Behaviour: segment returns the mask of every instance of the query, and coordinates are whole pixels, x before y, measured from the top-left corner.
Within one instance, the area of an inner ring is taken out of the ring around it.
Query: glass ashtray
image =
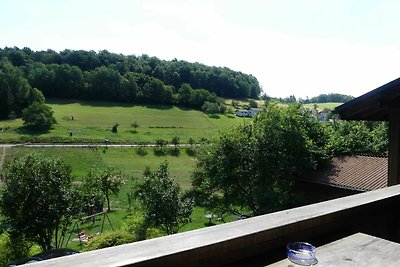
[[[289,260],[294,263],[299,265],[308,266],[316,264],[318,262],[316,258],[316,248],[312,245],[308,243],[302,242],[292,242],[294,243],[289,243],[287,246],[287,255]]]

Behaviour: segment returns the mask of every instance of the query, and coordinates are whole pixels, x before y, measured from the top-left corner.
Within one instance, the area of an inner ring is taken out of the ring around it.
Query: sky
[[[312,97],[324,93],[341,93],[357,97],[390,81],[400,77],[400,20],[398,16],[400,1],[394,0],[212,0],[95,0],[0,0],[0,47],[28,47],[34,50],[51,50],[60,51],[65,49],[102,50],[129,55],[140,55],[145,54],[167,60],[176,59],[216,66],[222,66],[256,76],[266,95],[276,97],[294,95],[298,98]]]

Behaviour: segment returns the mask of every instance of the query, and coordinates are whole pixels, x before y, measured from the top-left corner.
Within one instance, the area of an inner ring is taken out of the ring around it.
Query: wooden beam
[[[395,184],[400,184],[400,112],[392,112],[390,116],[389,127],[389,149],[388,172],[388,186],[397,185]]]
[[[388,216],[400,213],[396,208],[400,202],[400,185],[399,185],[355,195],[273,213],[251,218],[163,237],[72,255],[43,261],[34,264],[34,266],[53,266],[64,267],[79,266],[84,267],[94,266],[98,267],[107,266],[166,267],[189,266],[193,267],[212,266],[266,266],[272,253],[284,256],[287,242],[302,240],[318,245],[316,242],[335,240],[351,233],[361,232],[387,239],[393,239],[393,235],[387,235],[386,223]],[[251,258],[261,256],[263,263],[251,264]],[[234,263],[242,260],[242,265]]]

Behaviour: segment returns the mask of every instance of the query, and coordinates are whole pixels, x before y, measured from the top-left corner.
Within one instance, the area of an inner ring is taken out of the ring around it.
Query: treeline
[[[19,69],[15,67],[10,63],[5,61],[0,61],[0,118],[4,118],[11,115],[14,116],[18,116],[22,115],[22,111],[29,106],[34,102],[38,102],[40,103],[44,102],[44,98],[43,93],[36,89],[37,88],[32,88],[28,82],[24,77],[23,72]]]
[[[283,98],[279,97],[280,98],[268,97],[270,96],[264,94],[264,95],[260,97],[264,100],[269,101],[273,100],[279,102],[288,104],[289,103],[300,103],[304,104],[315,103],[322,103],[333,102],[344,103],[354,99],[354,97],[349,95],[345,95],[336,93],[332,93],[328,94],[321,94],[315,97],[303,99],[304,98],[299,98],[297,99],[293,94],[288,97]]]
[[[354,99],[354,97],[349,95],[345,95],[336,93],[332,93],[328,94],[321,94],[315,97],[310,98],[307,102],[308,103],[318,103],[337,102],[344,103]]]
[[[154,102],[169,104],[178,103],[178,93],[183,84],[188,84],[194,90],[202,89],[209,92],[208,97],[218,96],[228,98],[258,98],[261,89],[257,80],[254,76],[234,71],[224,67],[212,67],[197,63],[191,63],[175,59],[171,61],[161,60],[156,57],[115,54],[104,50],[99,52],[78,50],[65,50],[58,53],[52,50],[42,51],[33,51],[28,48],[20,49],[16,47],[10,48],[0,49],[0,59],[6,59],[23,71],[31,86],[39,89],[47,96],[55,97],[115,101],[120,101],[133,103],[138,102]]]

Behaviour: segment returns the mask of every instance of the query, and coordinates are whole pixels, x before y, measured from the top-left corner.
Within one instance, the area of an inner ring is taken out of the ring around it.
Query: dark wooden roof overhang
[[[345,103],[337,107],[334,112],[340,115],[341,119],[348,120],[384,121],[389,121],[391,114],[400,112],[400,78],[399,78],[363,95]]]

